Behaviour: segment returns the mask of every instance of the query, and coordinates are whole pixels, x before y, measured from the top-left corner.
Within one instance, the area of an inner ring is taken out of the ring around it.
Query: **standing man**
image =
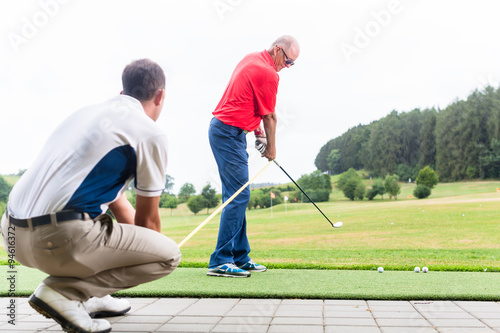
[[[14,245],[15,259],[23,265],[36,268],[50,275],[38,287],[29,300],[30,305],[40,313],[55,320],[68,332],[110,332],[112,327],[108,321],[91,317],[122,315],[130,309],[128,301],[113,298],[108,294],[166,276],[176,268],[180,260],[180,252],[176,243],[160,233],[159,199],[164,187],[167,161],[166,136],[156,123],[163,107],[165,92],[165,74],[159,65],[147,59],[131,62],[122,73],[123,90],[122,94],[104,103],[83,108],[70,116],[54,131],[31,168],[22,176],[11,192],[6,213],[2,218],[1,228],[4,245]],[[135,209],[127,200],[125,190],[134,177],[137,196]],[[104,213],[109,207],[119,223],[113,223],[111,216]]]
[[[298,42],[292,36],[281,36],[267,50],[249,54],[237,65],[222,97],[213,114],[209,129],[209,140],[218,168],[221,180],[223,201],[227,200],[248,181],[248,159],[246,133],[253,131],[257,139],[265,144],[261,148],[262,156],[274,161],[276,155],[275,136],[277,120],[275,112],[276,98],[279,80],[278,72],[293,65],[300,52]],[[250,248],[246,233],[246,218],[245,214],[250,196],[250,191],[248,187],[225,207],[221,215],[220,226],[216,248],[211,256],[207,275],[212,276],[239,277],[249,277],[252,272],[262,272],[266,270],[265,266],[253,262],[249,256]],[[265,128],[260,127],[262,121]]]

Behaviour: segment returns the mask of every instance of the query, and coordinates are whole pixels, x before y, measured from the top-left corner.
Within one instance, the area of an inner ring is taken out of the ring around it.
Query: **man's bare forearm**
[[[275,113],[271,113],[263,117],[264,128],[266,133],[267,143],[266,150],[263,156],[273,161],[276,157],[276,152],[275,137],[277,122],[277,118]]]

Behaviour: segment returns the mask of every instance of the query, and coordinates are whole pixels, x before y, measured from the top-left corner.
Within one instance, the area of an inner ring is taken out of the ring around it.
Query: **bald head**
[[[300,52],[300,48],[298,43],[296,39],[289,35],[285,35],[280,37],[269,47],[268,52],[273,60],[277,73],[284,68],[289,68],[295,62],[298,57]],[[293,61],[291,64],[284,62],[288,59]]]
[[[280,37],[274,42],[273,42],[269,49],[270,50],[276,46],[277,45],[284,48],[286,51],[290,51],[291,54],[293,52],[291,51],[296,51],[298,57],[298,55],[300,51],[300,48],[298,42],[293,36],[287,35],[285,35]]]

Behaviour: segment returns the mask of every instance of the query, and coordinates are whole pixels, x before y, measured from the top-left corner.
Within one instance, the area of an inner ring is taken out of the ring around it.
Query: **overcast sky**
[[[293,1],[237,0],[113,1],[53,0],[31,1],[0,0],[0,152],[0,174],[10,174],[29,167],[52,130],[68,115],[79,108],[107,100],[121,92],[121,71],[132,60],[148,57],[164,67],[167,79],[165,108],[158,122],[169,138],[169,157],[168,174],[175,178],[175,192],[186,182],[194,183],[198,193],[208,181],[220,191],[220,183],[215,162],[209,147],[207,131],[212,112],[220,98],[235,66],[247,53],[265,50],[279,35],[290,34],[297,38],[301,46],[301,54],[292,68],[281,70],[276,110],[278,115],[277,160],[294,179],[315,170],[314,160],[323,144],[359,124],[366,124],[383,117],[393,110],[409,111],[414,108],[445,107],[457,98],[465,98],[474,90],[489,84],[497,87],[500,80],[500,42],[498,38],[500,1],[459,1],[393,0]],[[255,182],[284,183],[289,179],[273,164]],[[253,136],[249,135],[250,177],[267,164],[253,150]]]

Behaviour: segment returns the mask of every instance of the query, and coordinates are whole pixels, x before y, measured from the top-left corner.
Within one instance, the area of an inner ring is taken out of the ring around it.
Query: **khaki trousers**
[[[15,260],[26,266],[36,268],[50,275],[44,280],[45,284],[70,299],[84,301],[93,296],[102,297],[108,294],[161,278],[171,273],[179,264],[181,255],[177,244],[169,238],[153,230],[133,225],[114,223],[109,215],[103,214],[94,220],[90,219],[69,221],[40,226],[33,228],[22,228],[11,225],[4,213],[1,223],[2,238],[4,246],[7,250],[7,244],[12,244],[12,238],[7,237],[15,235]]]

